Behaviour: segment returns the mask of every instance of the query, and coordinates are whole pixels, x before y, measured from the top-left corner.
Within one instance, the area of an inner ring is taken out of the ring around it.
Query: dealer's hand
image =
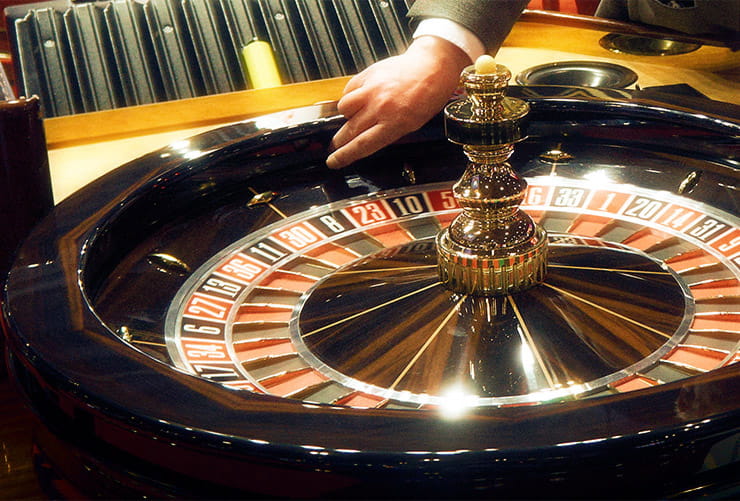
[[[331,143],[332,152],[326,162],[330,168],[339,169],[373,153],[422,126],[443,108],[458,85],[461,69],[472,63],[466,53],[450,42],[434,36],[423,36],[414,40],[403,54],[379,61],[352,78],[345,87],[343,96],[338,103],[338,110],[347,118],[347,122],[338,130]]]

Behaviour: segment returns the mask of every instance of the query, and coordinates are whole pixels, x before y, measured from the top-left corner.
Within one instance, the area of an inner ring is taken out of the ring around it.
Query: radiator
[[[74,3],[55,1],[9,7],[6,11],[19,95],[39,95],[44,116],[51,117],[229,92],[252,88],[250,76],[241,56],[242,48],[254,40],[267,41],[271,46],[282,83],[302,82],[352,74],[385,57],[402,52],[409,43],[410,33],[406,16],[410,0],[113,0],[105,2]]]

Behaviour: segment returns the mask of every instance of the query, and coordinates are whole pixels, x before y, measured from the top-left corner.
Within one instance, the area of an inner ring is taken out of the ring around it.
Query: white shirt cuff
[[[485,53],[485,46],[475,34],[463,26],[453,21],[443,18],[428,18],[420,21],[413,35],[414,40],[419,37],[428,35],[435,36],[442,38],[452,43],[464,51],[470,58],[473,63],[477,58]]]

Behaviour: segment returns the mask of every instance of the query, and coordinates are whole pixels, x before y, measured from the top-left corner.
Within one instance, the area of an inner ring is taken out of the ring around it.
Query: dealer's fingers
[[[328,167],[334,169],[339,169],[376,152],[385,146],[400,138],[403,134],[391,128],[384,124],[376,124],[358,135],[353,139],[337,149],[328,157],[326,162]]]
[[[372,95],[362,88],[360,88],[343,95],[337,104],[337,110],[348,119],[352,118],[355,115],[367,105],[370,99],[372,99]]]
[[[330,144],[330,149],[333,150],[339,149],[369,129],[378,124],[378,116],[365,108],[349,118],[335,134]]]

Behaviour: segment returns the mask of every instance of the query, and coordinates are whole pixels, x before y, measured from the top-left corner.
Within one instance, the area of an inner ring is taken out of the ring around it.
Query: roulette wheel
[[[44,424],[37,436],[39,455],[56,475],[89,497],[484,497],[640,497],[738,494],[740,423],[740,237],[738,185],[738,112],[730,105],[621,90],[514,86],[508,93],[529,102],[528,138],[518,143],[508,163],[528,184],[520,205],[548,234],[548,271],[541,285],[489,297],[456,292],[440,284],[435,238],[461,211],[452,187],[468,163],[460,147],[447,141],[441,119],[345,171],[330,171],[324,166],[329,140],[343,121],[332,103],[293,110],[223,127],[173,144],[120,167],[59,204],[25,241],[11,270],[3,297],[9,368]],[[490,266],[512,266],[505,258]]]

